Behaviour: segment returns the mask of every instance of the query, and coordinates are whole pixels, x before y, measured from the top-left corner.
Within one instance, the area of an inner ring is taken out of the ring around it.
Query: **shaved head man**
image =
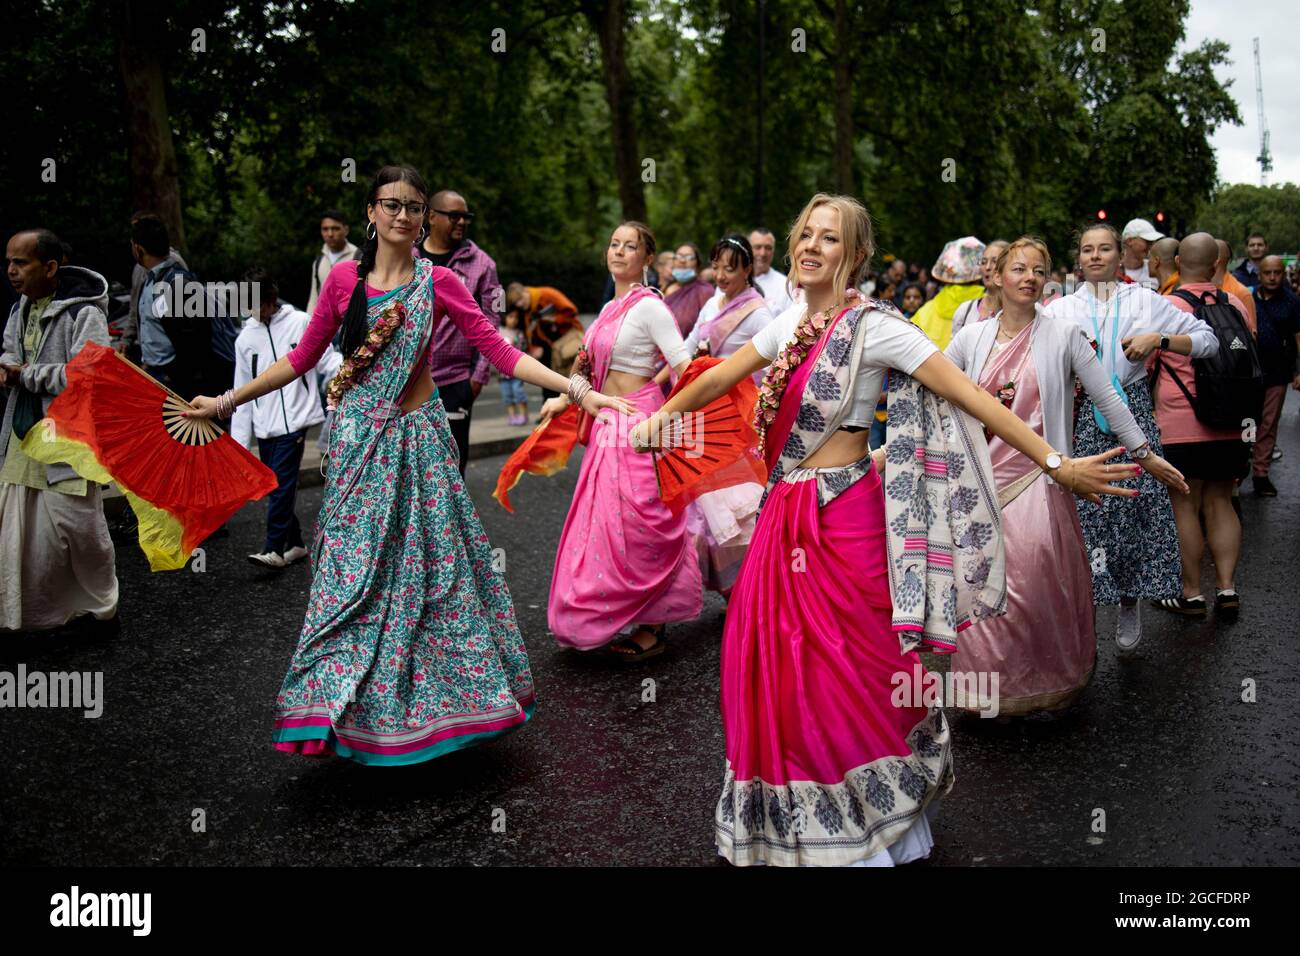
[[[1181,277],[1184,283],[1199,282],[1210,282],[1213,277],[1219,252],[1215,239],[1209,233],[1201,232],[1187,236],[1179,245],[1175,260]]]
[[[1186,616],[1205,616],[1210,604],[1201,588],[1201,567],[1207,541],[1214,565],[1216,582],[1215,610],[1218,615],[1235,617],[1240,603],[1233,580],[1240,555],[1241,526],[1231,502],[1234,484],[1245,468],[1248,451],[1239,430],[1212,428],[1201,422],[1183,387],[1194,391],[1196,374],[1190,357],[1162,350],[1147,364],[1154,372],[1153,402],[1167,460],[1182,473],[1188,484],[1188,494],[1170,494],[1178,536],[1183,595],[1157,600],[1157,607]],[[1167,301],[1184,313],[1194,313],[1201,301],[1224,298],[1245,322],[1245,306],[1238,297],[1221,292],[1212,279],[1221,253],[1213,236],[1201,231],[1182,239],[1175,257],[1179,279],[1178,293],[1165,296]],[[1243,327],[1236,334],[1243,340],[1250,336]]]
[[[1153,243],[1148,253],[1148,271],[1158,285],[1158,293],[1164,295],[1177,286],[1177,269],[1175,257],[1179,249],[1179,241],[1171,237],[1165,237]]]

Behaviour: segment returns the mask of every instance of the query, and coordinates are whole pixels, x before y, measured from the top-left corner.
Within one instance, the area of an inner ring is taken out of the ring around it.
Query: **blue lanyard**
[[[1114,358],[1120,321],[1120,311],[1119,290],[1117,286],[1113,297],[1115,306],[1110,350],[1102,351],[1100,358],[1109,363],[1112,380],[1116,375],[1116,362]],[[1100,349],[1101,343],[1100,329],[1098,325],[1096,308],[1097,302],[1095,295],[1089,294],[1090,304],[1090,316],[1094,330],[1094,337]]]

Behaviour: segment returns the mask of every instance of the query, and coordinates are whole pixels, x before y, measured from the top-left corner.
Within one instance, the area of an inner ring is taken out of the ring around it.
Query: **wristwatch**
[[[1163,351],[1169,350],[1170,340],[1168,335],[1162,335],[1159,344],[1159,348]]]
[[[1045,460],[1046,470],[1050,472],[1059,469],[1063,462],[1062,456],[1057,452],[1053,451],[1047,455]]]
[[[1151,454],[1151,449],[1149,443],[1144,443],[1144,444],[1132,450],[1131,457],[1136,460],[1143,460]]]

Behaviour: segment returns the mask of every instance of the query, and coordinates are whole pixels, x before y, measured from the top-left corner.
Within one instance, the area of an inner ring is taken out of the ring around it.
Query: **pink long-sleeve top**
[[[511,376],[522,354],[503,339],[494,324],[485,317],[460,279],[451,270],[433,265],[432,270],[435,299],[434,327],[444,316],[448,316],[470,343],[505,376]],[[321,289],[317,304],[305,333],[297,346],[286,356],[298,376],[315,366],[340,326],[357,280],[357,261],[347,260],[334,266]],[[366,296],[377,297],[384,294],[384,290],[376,289],[366,284]]]

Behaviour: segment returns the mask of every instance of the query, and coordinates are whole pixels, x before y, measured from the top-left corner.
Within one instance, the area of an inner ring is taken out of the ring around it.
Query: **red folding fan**
[[[696,412],[675,416],[664,426],[660,439],[661,448],[653,452],[660,497],[675,514],[703,493],[748,482],[766,483],[766,467],[757,452],[757,434],[752,423],[758,389],[748,375],[727,393]],[[670,399],[724,359],[707,356],[693,361],[670,393]]]
[[[262,497],[278,487],[275,474],[210,420],[184,417],[191,405],[113,350],[91,342],[66,367],[67,387],[51,404],[44,419],[27,435],[22,448],[32,457],[45,462],[66,461],[82,476],[94,481],[114,480],[125,494],[138,518],[140,543],[154,571],[183,568],[193,549],[249,500]]]

